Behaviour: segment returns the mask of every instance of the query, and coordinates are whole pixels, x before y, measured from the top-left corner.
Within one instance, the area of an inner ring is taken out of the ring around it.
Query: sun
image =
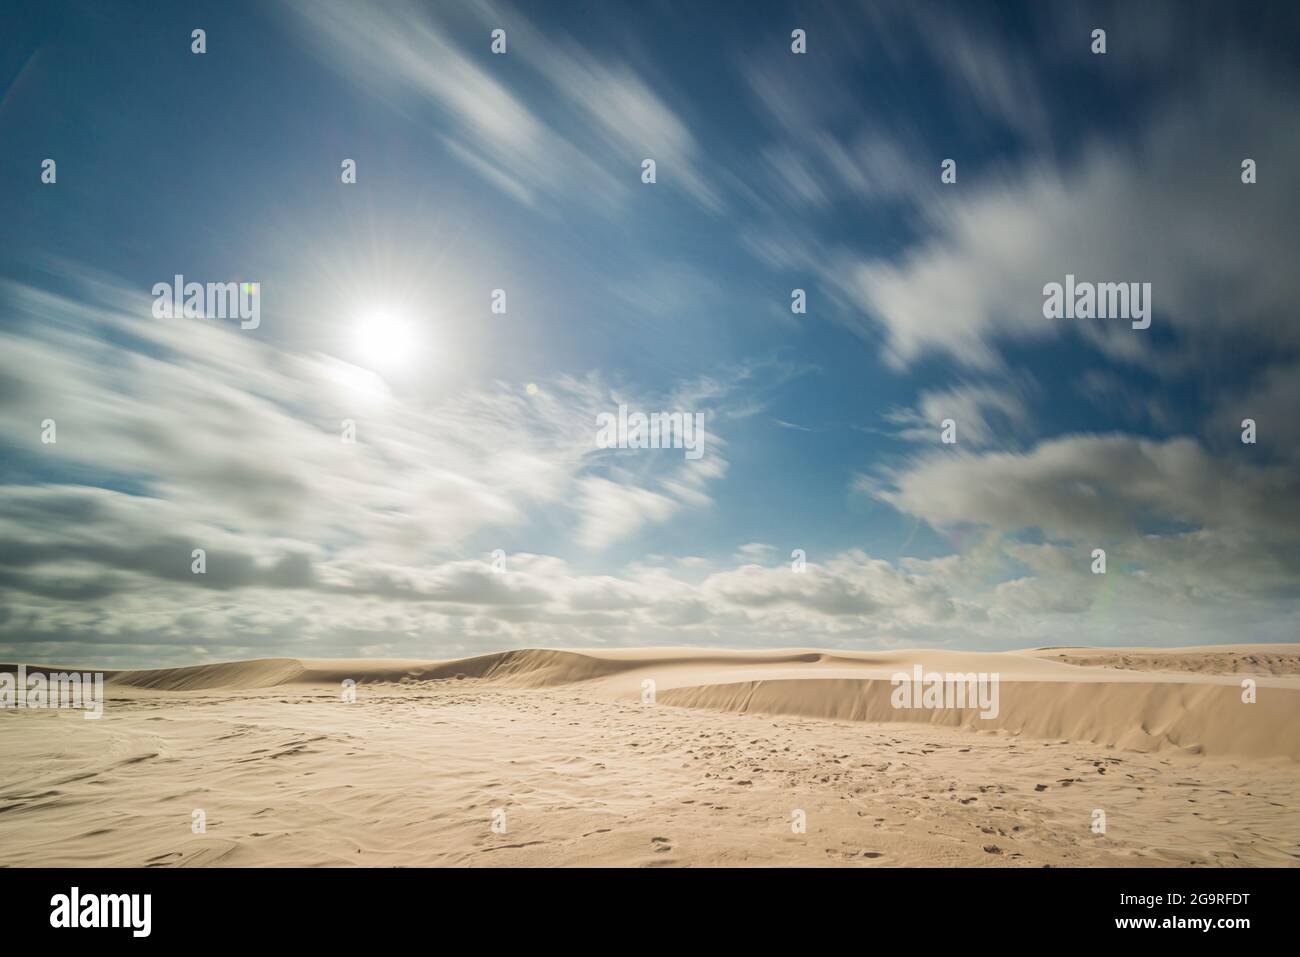
[[[354,331],[354,340],[357,354],[364,365],[376,370],[398,370],[409,362],[418,343],[414,324],[409,318],[398,310],[388,307],[375,307],[361,314]]]

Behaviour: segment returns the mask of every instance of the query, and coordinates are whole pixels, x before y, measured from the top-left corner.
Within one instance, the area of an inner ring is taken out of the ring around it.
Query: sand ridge
[[[1074,741],[1146,751],[1174,750],[1222,756],[1300,760],[1300,735],[1287,733],[1300,717],[1300,645],[1282,645],[1241,649],[1099,650],[1036,649],[1028,652],[981,653],[940,650],[864,652],[793,649],[757,651],[670,648],[601,650],[521,649],[461,659],[434,661],[268,659],[167,669],[106,673],[107,685],[115,692],[130,689],[164,692],[247,691],[297,685],[335,689],[348,679],[361,685],[472,680],[508,689],[577,687],[606,700],[639,701],[649,681],[664,705],[725,712],[775,714],[878,723],[912,722]],[[975,709],[901,710],[893,707],[891,677],[919,667],[928,673],[998,675],[1001,687],[999,713],[993,719]],[[1250,677],[1259,688],[1254,704],[1243,703],[1241,678]]]
[[[1300,864],[1296,719],[1300,717],[1300,678],[1284,666],[1300,646],[1268,646],[1255,705],[1241,702],[1240,672],[1223,674],[1222,650],[1143,650],[1142,655],[1207,655],[1199,669],[1111,667],[1109,649],[1037,649],[1021,652],[633,649],[521,650],[443,661],[275,659],[105,674],[109,701],[99,722],[56,711],[0,711],[0,864],[224,865],[765,864],[1024,866],[1087,864]],[[967,709],[900,712],[890,706],[890,675],[918,664],[933,670],[1001,673],[1001,711],[991,724]],[[356,701],[342,701],[342,682],[355,681]],[[206,831],[190,830],[195,810],[204,811]],[[1098,810],[1109,822],[1104,834],[1092,830]]]

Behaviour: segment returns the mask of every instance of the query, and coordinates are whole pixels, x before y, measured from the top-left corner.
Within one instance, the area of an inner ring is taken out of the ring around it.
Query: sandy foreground
[[[1042,649],[1015,653],[638,650],[516,651],[451,662],[263,660],[164,670],[108,673],[104,716],[93,721],[74,711],[0,710],[0,864],[12,866],[555,865],[825,865],[894,866],[1295,865],[1300,862],[1300,645],[1237,645],[1187,649]],[[892,707],[890,676],[919,664],[927,671],[999,674],[999,714],[985,719],[975,709],[901,710]],[[1242,679],[1256,682],[1257,702],[1242,703]],[[344,680],[356,681],[356,701],[343,701]],[[206,831],[194,834],[195,810],[205,815]],[[1101,811],[1106,833],[1093,831]]]

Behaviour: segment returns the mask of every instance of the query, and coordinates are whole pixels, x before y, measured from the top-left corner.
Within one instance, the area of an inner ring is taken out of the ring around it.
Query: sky
[[[0,659],[136,668],[270,656],[447,658],[522,647],[651,646],[1009,649],[1053,645],[1166,645],[1294,640],[1300,623],[1300,286],[1295,225],[1300,221],[1300,9],[1290,3],[494,3],[233,3],[6,3],[0,54]],[[1044,287],[1078,281],[1150,284],[1150,328],[1119,318],[1048,318]],[[619,408],[704,416],[699,458],[679,448],[602,448],[596,423]],[[158,314],[156,284],[257,283],[257,320]]]

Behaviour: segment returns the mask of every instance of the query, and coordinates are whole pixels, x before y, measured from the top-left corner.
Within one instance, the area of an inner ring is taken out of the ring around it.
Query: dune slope
[[[0,865],[225,866],[563,865],[1106,866],[1300,864],[1300,768],[1295,747],[1300,679],[1284,666],[1295,645],[1255,655],[1258,703],[1241,701],[1244,658],[1135,670],[1137,649],[1109,668],[1115,650],[1041,649],[1015,653],[630,650],[518,650],[453,661],[338,661],[279,659],[107,674],[104,717],[89,721],[73,711],[5,710],[0,723]],[[999,675],[998,717],[981,719],[973,709],[899,711],[890,705],[890,675],[918,665],[933,671]]]
[[[939,651],[864,652],[812,650],[736,651],[704,649],[514,650],[463,659],[432,661],[268,659],[165,669],[105,673],[110,689],[166,692],[249,691],[299,685],[336,689],[349,679],[361,686],[471,680],[482,686],[506,689],[577,688],[607,700],[640,701],[652,687],[655,701],[663,705],[723,712],[797,716],[839,721],[922,724],[1081,742],[1142,751],[1176,750],[1219,757],[1300,759],[1300,645],[1170,649],[1041,649],[1013,654]],[[894,674],[911,674],[918,664],[925,673],[998,676],[998,714],[972,708],[895,708],[891,703]],[[1255,682],[1255,702],[1244,701],[1242,678]]]

